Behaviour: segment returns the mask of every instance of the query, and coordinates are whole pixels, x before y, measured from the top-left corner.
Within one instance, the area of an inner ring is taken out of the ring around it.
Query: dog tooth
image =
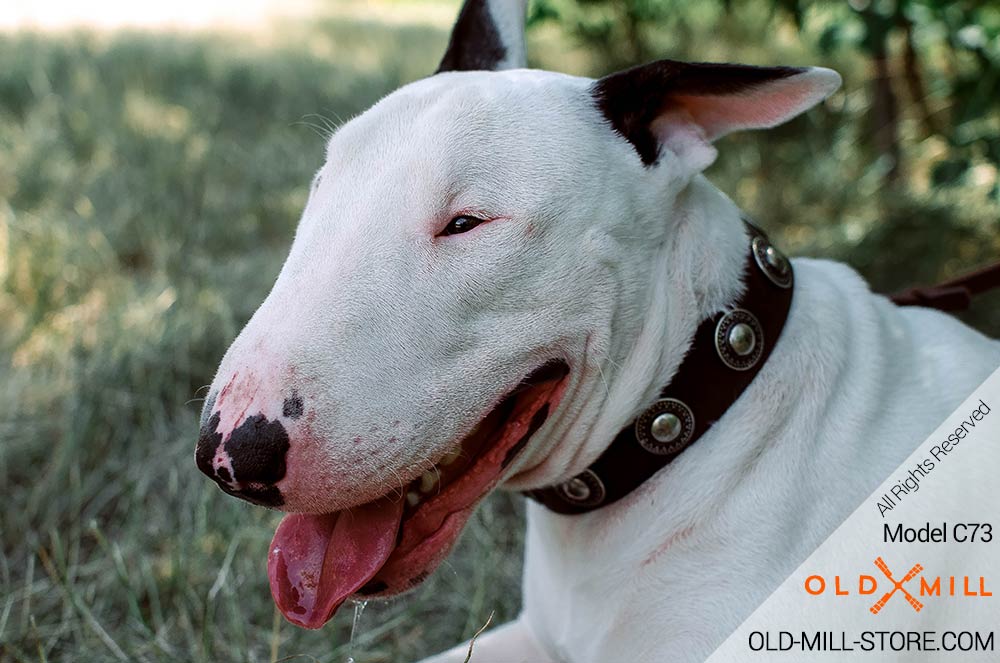
[[[410,506],[413,507],[420,503],[421,497],[418,492],[413,491],[409,491],[406,496],[407,501]]]
[[[421,493],[429,493],[437,486],[438,480],[438,475],[436,471],[432,470],[428,470],[421,475],[419,489]]]
[[[459,446],[453,449],[446,454],[441,460],[439,464],[443,466],[446,466],[451,464],[457,460],[461,454],[461,447]]]

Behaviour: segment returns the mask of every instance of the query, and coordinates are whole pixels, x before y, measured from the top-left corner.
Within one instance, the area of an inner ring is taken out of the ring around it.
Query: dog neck
[[[657,245],[647,262],[634,261],[634,253],[626,253],[617,271],[622,281],[627,281],[631,271],[640,273],[646,290],[638,299],[644,303],[632,317],[618,304],[629,299],[613,297],[606,327],[594,330],[587,340],[575,384],[567,389],[567,401],[554,418],[551,433],[523,458],[520,469],[505,484],[506,488],[520,490],[536,488],[565,480],[586,468],[605,450],[620,430],[656,399],[662,388],[670,381],[690,347],[699,323],[735,302],[744,291],[743,274],[749,235],[736,205],[700,175],[675,197],[659,237],[650,237],[648,241]]]

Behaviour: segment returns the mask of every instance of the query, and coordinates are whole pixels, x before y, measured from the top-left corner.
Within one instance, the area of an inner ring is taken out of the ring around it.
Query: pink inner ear
[[[676,110],[661,114],[651,125],[651,129],[659,144],[673,152],[689,172],[700,172],[713,163],[717,155],[717,150],[711,143],[704,130],[686,110]]]
[[[704,131],[707,138],[710,142],[735,130],[773,127],[794,117],[816,104],[831,92],[824,86],[817,85],[818,81],[808,74],[800,74],[751,89],[739,94],[721,96],[673,95],[670,102],[684,108]]]

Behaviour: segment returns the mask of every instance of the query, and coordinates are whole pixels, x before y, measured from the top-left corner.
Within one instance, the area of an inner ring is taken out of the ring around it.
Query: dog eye
[[[467,215],[462,215],[453,218],[440,234],[445,236],[463,233],[470,231],[480,224],[485,220]]]

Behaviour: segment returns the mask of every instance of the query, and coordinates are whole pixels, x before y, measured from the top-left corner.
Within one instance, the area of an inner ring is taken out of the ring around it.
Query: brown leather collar
[[[659,399],[645,410],[633,423],[621,431],[597,460],[580,474],[560,484],[525,493],[554,512],[565,514],[581,514],[610,504],[629,494],[699,439],[736,401],[764,365],[783,329],[792,300],[793,273],[791,264],[769,241],[763,232],[747,220],[751,240],[746,263],[746,290],[732,308],[705,320],[697,329],[691,348],[671,382],[661,391]]]

